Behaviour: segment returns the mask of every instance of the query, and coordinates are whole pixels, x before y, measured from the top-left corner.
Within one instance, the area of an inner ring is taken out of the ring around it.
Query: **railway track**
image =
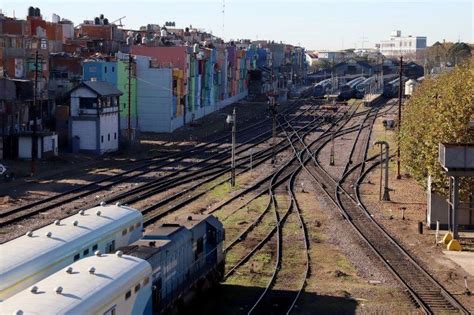
[[[267,206],[260,216],[232,242],[227,247],[227,251],[231,249],[246,238],[255,225],[262,221],[262,216],[272,209],[275,220],[274,226],[260,241],[256,246],[229,269],[225,276],[226,278],[231,276],[235,271],[249,260],[259,250],[274,238],[277,240],[275,266],[272,274],[266,286],[261,293],[254,304],[250,309],[249,313],[260,313],[263,311],[270,311],[273,313],[289,313],[296,304],[299,297],[304,288],[308,276],[310,271],[309,258],[309,241],[307,232],[295,194],[295,179],[297,175],[302,169],[302,161],[307,153],[303,145],[300,144],[307,134],[300,136],[297,129],[293,126],[291,126],[292,131],[289,135],[285,130],[285,135],[293,150],[293,157],[274,174],[268,189],[268,193],[270,197]],[[303,242],[305,266],[302,277],[303,279],[299,285],[293,291],[279,290],[279,288],[287,288],[288,283],[285,283],[285,275],[281,270],[285,251],[282,250],[284,246],[293,246],[283,242],[283,233],[288,216],[292,213],[296,215],[303,235]],[[278,201],[276,191],[285,187],[288,197]],[[328,130],[334,126],[334,124],[322,133],[318,139],[327,137]],[[345,124],[341,124],[339,131],[340,131]],[[353,114],[353,112],[347,120],[349,121]],[[292,139],[296,137],[296,142]],[[284,123],[289,124],[288,120]]]
[[[99,201],[91,200],[87,204],[84,199],[95,192],[112,190],[119,184],[142,175],[157,171],[167,166],[173,165],[199,150],[205,151],[206,149],[215,148],[224,143],[209,143],[200,145],[193,149],[186,151],[174,158],[167,157],[159,159],[162,163],[147,169],[147,167],[158,161],[149,162],[144,166],[138,166],[126,172],[109,177],[79,188],[63,193],[23,206],[5,211],[0,214],[0,227],[15,223],[45,211],[61,207],[66,204],[74,202],[80,202],[80,206],[74,206],[75,211],[79,211],[80,208],[97,205]],[[159,186],[166,190],[166,184],[160,183],[164,180],[170,182],[180,183],[179,175],[186,171],[190,173],[181,176],[189,178],[195,177],[212,168],[219,168],[224,161],[228,159],[230,148],[226,148],[215,153],[211,152],[211,156],[205,158],[200,161],[187,166],[182,169],[160,177],[131,190],[121,193],[107,199],[107,202],[111,202],[134,195],[148,191],[151,193]],[[256,146],[264,142],[270,136],[270,130],[266,130],[255,135],[255,130],[251,128],[260,128],[261,123],[246,128],[240,131],[247,131],[251,137],[239,145],[237,151],[238,155],[244,152],[250,147]],[[206,163],[210,163],[209,167],[195,170],[196,168]],[[297,100],[293,105],[293,109],[301,104],[301,100]],[[108,184],[100,185],[99,184],[109,180]],[[228,139],[227,135],[218,139]],[[128,176],[125,176],[139,170],[139,172]],[[297,117],[305,113],[301,112]]]
[[[226,183],[231,179],[227,175],[231,168],[226,168],[216,172],[210,176],[199,182],[195,183],[189,187],[182,189],[178,192],[149,205],[142,209],[142,213],[146,214],[145,219],[145,226],[151,224],[157,220],[162,218],[171,213],[184,207],[197,199],[205,196],[217,187]],[[253,164],[252,168],[260,165],[269,160],[272,156],[273,151],[272,148],[267,148],[254,154]],[[248,164],[248,156],[243,158],[237,165],[237,176],[248,172],[251,168]],[[289,145],[283,145],[276,150],[277,153],[283,152]],[[209,187],[205,188],[201,187],[205,184],[213,184]],[[312,122],[308,122],[301,128],[305,128]],[[281,141],[278,145],[279,146],[285,142]]]
[[[361,202],[358,187],[363,177],[377,162],[372,162],[373,166],[364,171],[365,164],[373,161],[375,157],[367,158],[367,150],[370,140],[370,135],[360,139],[359,147],[361,146],[366,149],[360,162],[350,168],[346,165],[345,172],[339,180],[335,180],[321,165],[316,157],[322,146],[315,151],[311,160],[304,164],[307,171],[314,180],[338,208],[342,214],[374,253],[380,258],[385,265],[406,288],[423,312],[427,314],[447,313],[470,314],[463,306],[417,263],[413,257],[384,230],[373,218]],[[356,170],[360,170],[360,175],[356,177]],[[352,157],[355,146],[351,152]]]

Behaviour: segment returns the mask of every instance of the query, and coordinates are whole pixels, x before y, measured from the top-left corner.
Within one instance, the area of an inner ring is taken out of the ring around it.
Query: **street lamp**
[[[234,187],[235,185],[235,146],[236,140],[235,142],[236,132],[236,110],[234,106],[233,112],[231,115],[227,115],[226,121],[227,123],[232,125],[232,144],[231,165],[231,186]]]

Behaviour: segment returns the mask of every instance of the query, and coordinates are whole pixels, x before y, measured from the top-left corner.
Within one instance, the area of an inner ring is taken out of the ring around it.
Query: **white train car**
[[[151,268],[149,263],[139,258],[123,255],[119,251],[115,254],[109,254],[97,255],[80,260],[68,267],[40,281],[33,286],[20,292],[0,304],[1,314],[16,314],[20,315],[35,314],[41,315],[58,314],[98,314],[109,315],[130,314],[135,315],[140,314],[151,314],[152,310],[151,297]]]
[[[86,210],[82,210],[77,214],[34,231],[6,243],[0,245],[0,302],[44,278],[80,259],[92,255],[98,250],[104,253],[114,252],[118,247],[125,246],[140,239],[142,235],[143,225],[143,218],[141,212],[128,207],[117,205],[103,205]]]

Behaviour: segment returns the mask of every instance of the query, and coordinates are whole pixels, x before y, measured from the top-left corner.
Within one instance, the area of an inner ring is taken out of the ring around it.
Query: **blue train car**
[[[164,223],[146,234],[142,239],[130,245],[122,247],[115,255],[96,252],[95,256],[90,256],[78,261],[38,282],[33,286],[18,293],[7,299],[1,306],[2,311],[11,314],[55,314],[59,313],[78,314],[144,314],[149,315],[164,312],[182,304],[185,298],[206,287],[218,282],[223,276],[225,260],[223,245],[225,234],[222,224],[212,215],[198,215],[179,218],[171,223]]]

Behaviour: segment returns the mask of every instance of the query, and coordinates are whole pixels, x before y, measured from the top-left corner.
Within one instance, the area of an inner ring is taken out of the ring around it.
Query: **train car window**
[[[114,306],[103,313],[103,315],[116,315],[116,307],[114,304]]]
[[[149,277],[146,277],[143,282],[143,286],[146,286],[149,282]]]
[[[199,238],[197,241],[197,246],[196,250],[197,254],[199,254],[203,252],[203,238]]]
[[[139,223],[138,221],[135,226],[137,228],[139,228],[141,225],[140,221]]]
[[[129,232],[132,232],[134,228],[135,227],[131,226],[129,228]]]
[[[113,240],[107,244],[106,247],[106,253],[109,253],[114,251],[115,249],[115,240]]]
[[[93,245],[92,250],[94,253],[98,248],[98,244],[94,244],[96,245]]]
[[[79,252],[78,255],[77,253],[74,257],[74,261],[75,261],[79,260],[80,256]]]
[[[85,249],[87,250],[84,250],[83,255],[84,256],[88,255],[89,253],[89,249]]]
[[[135,287],[135,293],[137,293],[140,289],[141,286],[139,282]]]
[[[125,300],[128,300],[126,299],[130,298],[131,294],[131,290],[127,291],[129,292],[126,292],[125,296]]]
[[[124,229],[122,232],[122,234],[123,236],[127,234],[127,229]]]

